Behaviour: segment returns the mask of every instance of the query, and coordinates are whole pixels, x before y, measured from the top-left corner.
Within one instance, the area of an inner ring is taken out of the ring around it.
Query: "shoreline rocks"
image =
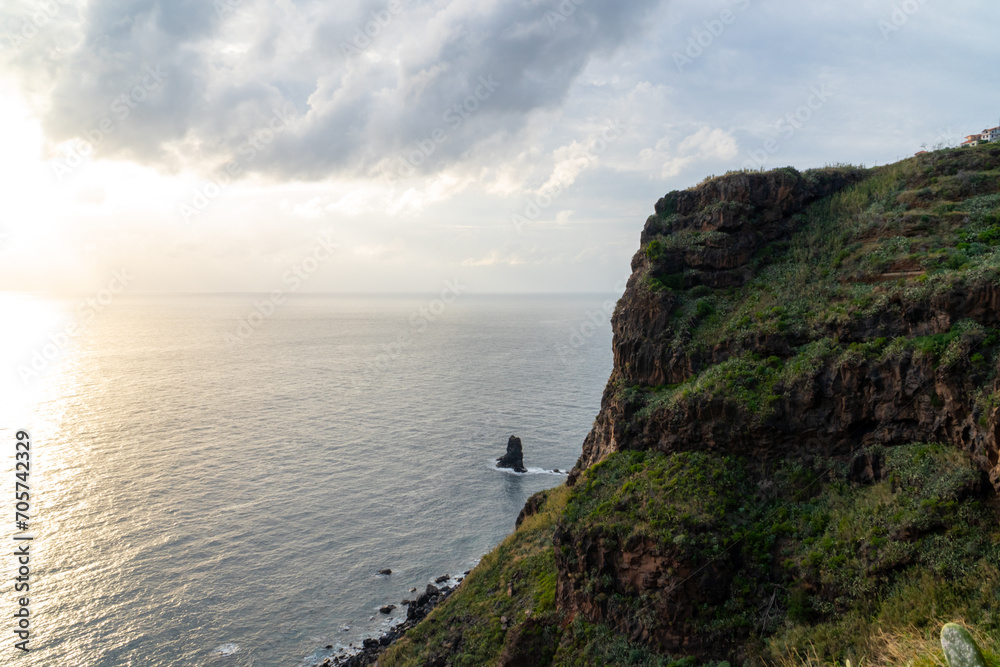
[[[501,468],[511,469],[519,473],[526,473],[527,471],[523,464],[523,453],[521,439],[511,434],[508,441],[506,453],[497,459],[496,467]]]
[[[406,620],[393,627],[377,638],[365,638],[360,649],[351,655],[330,657],[313,664],[313,667],[369,667],[376,664],[381,653],[427,616],[436,606],[445,600],[457,589],[461,582],[453,586],[438,586],[427,584],[425,591],[414,600],[402,600],[400,604],[407,606]],[[395,605],[389,604],[380,608],[381,613],[388,613],[384,609],[391,611],[396,608]],[[447,580],[447,578],[439,577],[435,581]]]

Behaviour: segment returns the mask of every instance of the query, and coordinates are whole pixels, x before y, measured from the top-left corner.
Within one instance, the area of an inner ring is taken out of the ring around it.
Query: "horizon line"
[[[271,291],[232,291],[128,291],[115,297],[156,296],[223,296],[264,295],[271,294]],[[333,291],[291,292],[284,292],[284,297],[303,296],[345,296],[368,297],[391,296],[424,296],[436,294],[439,290],[420,291],[338,292]],[[522,292],[470,291],[462,292],[461,296],[578,296],[619,294],[619,290],[599,291],[552,291]],[[0,294],[8,295],[71,297],[92,296],[92,292],[86,291],[77,292],[6,290],[0,289]]]

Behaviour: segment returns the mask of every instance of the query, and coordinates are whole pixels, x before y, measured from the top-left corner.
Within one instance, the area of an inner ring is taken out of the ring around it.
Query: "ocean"
[[[405,618],[400,601],[441,574],[459,576],[514,529],[513,522],[527,497],[565,480],[551,469],[571,469],[594,419],[612,366],[609,315],[616,295],[528,296],[358,296],[296,295],[275,306],[256,295],[116,295],[106,303],[5,293],[0,300],[7,318],[0,357],[0,435],[4,443],[5,553],[13,554],[14,535],[30,535],[30,654],[16,655],[13,615],[17,609],[12,583],[3,585],[0,664],[106,667],[310,665]],[[32,435],[29,528],[18,532],[14,524],[14,434],[22,428]],[[518,475],[492,467],[511,434],[522,438],[528,474]],[[5,583],[13,581],[18,565],[12,555],[0,558]],[[390,617],[377,611],[388,602],[399,606]]]

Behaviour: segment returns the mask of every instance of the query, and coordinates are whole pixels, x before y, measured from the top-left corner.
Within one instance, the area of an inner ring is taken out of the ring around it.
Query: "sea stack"
[[[511,435],[508,441],[506,453],[504,456],[498,458],[496,466],[500,468],[507,468],[519,473],[523,473],[527,472],[523,464],[523,454],[521,441],[518,437]]]

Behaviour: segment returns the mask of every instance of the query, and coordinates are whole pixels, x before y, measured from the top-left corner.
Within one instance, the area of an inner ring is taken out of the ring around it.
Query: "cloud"
[[[991,28],[1000,20],[1000,3],[978,0],[958,6],[926,3],[886,40],[877,22],[891,16],[894,1],[852,0],[839,5],[781,0],[668,0],[613,4],[606,0],[578,0],[574,13],[559,20],[560,0],[400,0],[396,14],[388,0],[26,0],[0,4],[0,125],[6,137],[0,163],[9,192],[0,247],[14,289],[76,288],[73,272],[102,277],[103,266],[126,261],[158,274],[143,284],[170,290],[268,289],[256,276],[292,263],[319,223],[336,227],[345,252],[310,289],[399,291],[432,286],[464,260],[484,290],[606,289],[617,282],[635,250],[638,231],[658,196],[744,164],[773,140],[780,144],[767,163],[807,168],[833,162],[881,164],[996,122],[996,73],[968,64],[996,62],[1000,48]],[[180,226],[177,208],[205,190],[208,175],[232,159],[252,176],[226,189],[192,225]],[[739,17],[705,45],[699,58],[679,72],[673,58],[727,8]],[[97,139],[94,151],[66,180],[52,179],[52,157],[90,138]],[[831,99],[791,136],[778,125],[825,85]],[[620,121],[624,132],[599,153],[595,139],[609,120]],[[288,111],[289,125],[267,137],[276,109]],[[31,17],[43,5],[59,9],[44,25]],[[367,30],[374,35],[368,45],[344,49]],[[480,87],[492,75],[495,91]],[[412,168],[413,177],[389,179]]]
[[[478,260],[470,258],[465,260],[460,264],[463,266],[475,267],[505,265],[514,266],[525,264],[525,261],[513,254],[502,253],[497,250],[492,250],[484,257]]]
[[[280,208],[283,211],[289,212],[296,216],[308,219],[319,219],[325,217],[325,210],[323,204],[323,199],[320,197],[314,197],[303,203],[293,204],[286,200],[282,200]]]
[[[668,179],[676,176],[695,163],[711,160],[732,160],[738,153],[738,145],[736,139],[728,132],[721,129],[705,126],[682,139],[675,150],[670,149],[672,140],[668,137],[661,138],[653,148],[643,149],[639,155],[639,162],[648,168],[659,164],[661,178]]]
[[[359,0],[333,3],[248,0],[93,0],[79,9],[80,15],[60,24],[60,34],[75,29],[75,40],[32,39],[15,62],[24,81],[35,89],[38,108],[44,110],[43,129],[52,145],[75,138],[96,137],[95,129],[108,128],[94,144],[95,156],[130,159],[168,170],[208,164],[216,167],[249,154],[248,141],[267,127],[276,110],[295,108],[293,123],[243,164],[247,171],[264,172],[278,178],[322,179],[332,175],[361,176],[436,172],[474,157],[485,146],[506,146],[513,156],[520,150],[511,140],[526,127],[530,112],[560,107],[575,79],[595,55],[608,55],[638,35],[663,0],[636,0],[622,5],[591,0],[552,0],[516,2],[469,0]],[[150,80],[150,72],[157,72],[162,80]]]
[[[102,186],[98,185],[90,185],[77,188],[75,191],[75,200],[81,203],[95,205],[101,205],[106,201],[107,197],[106,189]]]
[[[353,247],[353,253],[358,256],[376,258],[381,256],[390,251],[390,248],[384,245],[362,245]]]
[[[584,142],[576,139],[568,145],[560,147],[554,151],[554,164],[552,172],[548,179],[537,191],[538,193],[561,192],[572,186],[580,175],[589,168],[595,167],[599,164],[600,156],[608,146],[608,140],[601,138],[601,133],[595,133],[594,137]],[[620,128],[615,126],[613,132],[604,132],[612,141],[620,135]]]

